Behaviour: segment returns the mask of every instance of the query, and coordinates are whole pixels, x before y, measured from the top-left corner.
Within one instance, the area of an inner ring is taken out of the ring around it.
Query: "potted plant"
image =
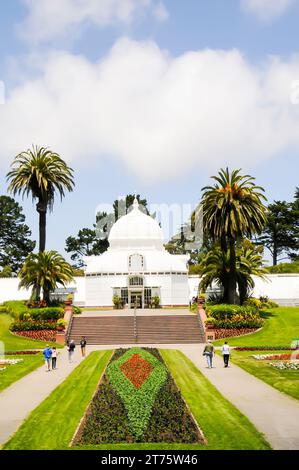
[[[160,308],[160,297],[157,295],[153,297],[152,302],[155,309]]]
[[[56,326],[57,324],[57,330],[60,331],[64,331],[66,326],[66,322],[65,320],[61,318],[62,319],[58,319]]]
[[[198,297],[198,304],[200,305],[204,305],[206,300],[206,294],[204,293],[200,293]]]
[[[64,303],[69,306],[72,305],[73,301],[73,294],[68,294],[66,299]]]

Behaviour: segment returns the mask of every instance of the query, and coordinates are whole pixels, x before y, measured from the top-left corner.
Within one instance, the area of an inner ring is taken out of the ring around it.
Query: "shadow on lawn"
[[[260,316],[264,319],[268,319],[274,316],[273,312],[271,311],[264,311],[260,313]]]

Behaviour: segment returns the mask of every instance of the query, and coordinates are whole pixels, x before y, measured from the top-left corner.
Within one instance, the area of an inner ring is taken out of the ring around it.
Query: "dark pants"
[[[223,357],[225,367],[228,367],[229,361],[229,359],[230,355],[228,354],[224,354]]]
[[[58,358],[54,357],[52,359],[52,369],[56,369],[56,365],[57,359]]]

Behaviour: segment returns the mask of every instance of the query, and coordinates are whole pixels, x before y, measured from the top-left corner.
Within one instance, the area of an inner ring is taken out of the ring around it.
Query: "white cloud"
[[[270,21],[280,16],[287,11],[287,10],[296,0],[241,0],[241,5],[245,11],[257,15],[258,18],[264,21]]]
[[[210,171],[228,163],[232,166],[252,165],[287,149],[296,152],[299,147],[299,107],[291,104],[290,97],[292,84],[299,76],[299,56],[285,62],[274,58],[257,68],[250,65],[237,50],[225,51],[207,50],[185,53],[175,59],[152,42],[137,42],[124,38],[117,41],[107,56],[95,65],[83,57],[61,52],[40,58],[41,75],[36,79],[32,79],[17,87],[8,94],[6,104],[0,107],[0,121],[1,137],[0,146],[1,164],[6,169],[13,156],[33,143],[50,147],[61,153],[69,162],[76,162],[80,165],[91,165],[95,159],[100,167],[106,155],[124,164],[136,176],[150,181],[164,180],[181,174],[206,168]]]
[[[87,23],[94,24],[100,27],[104,27],[119,23],[129,24],[143,15],[150,12],[159,21],[164,21],[168,16],[168,12],[164,4],[155,0],[22,0],[28,10],[28,14],[24,21],[18,27],[19,34],[24,38],[34,43],[51,40],[73,32],[77,32],[80,26]]]

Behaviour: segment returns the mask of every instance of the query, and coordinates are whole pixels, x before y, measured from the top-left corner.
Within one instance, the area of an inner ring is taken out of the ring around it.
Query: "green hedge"
[[[82,310],[78,307],[73,305],[73,313],[77,315],[81,314],[82,312]]]
[[[227,304],[219,304],[221,305],[208,306],[206,309],[207,316],[219,320],[231,319],[234,315],[240,315],[246,317],[253,315],[258,315],[258,309],[254,306],[250,305],[246,306],[233,305]]]
[[[249,319],[243,318],[245,319],[233,320],[235,319],[229,320],[217,320],[213,318],[208,318],[206,322],[206,325],[208,325],[216,329],[235,329],[250,328],[254,329],[262,327],[264,322],[261,318],[256,317],[256,318]]]
[[[64,308],[60,307],[30,308],[28,308],[25,301],[8,301],[4,303],[5,310],[16,320],[27,321],[31,319],[35,321],[59,320],[59,318],[63,318],[64,314]]]
[[[12,331],[27,331],[48,330],[57,330],[57,324],[52,322],[34,321],[35,322],[29,321],[16,321],[11,324],[10,329]]]
[[[278,308],[279,306],[278,304],[272,301],[267,298],[264,298],[262,297],[259,299],[252,297],[251,296],[244,304],[244,306],[250,306],[255,308],[258,310],[265,310],[273,308]]]
[[[298,274],[299,272],[299,261],[291,263],[281,263],[275,266],[271,266],[266,268],[267,269],[269,273],[294,273]]]
[[[64,309],[60,307],[48,307],[44,308],[41,308],[29,309],[24,313],[22,312],[19,317],[19,320],[29,320],[31,319],[35,321],[57,320],[64,317]]]
[[[0,313],[7,313],[7,310],[5,306],[0,306]]]

